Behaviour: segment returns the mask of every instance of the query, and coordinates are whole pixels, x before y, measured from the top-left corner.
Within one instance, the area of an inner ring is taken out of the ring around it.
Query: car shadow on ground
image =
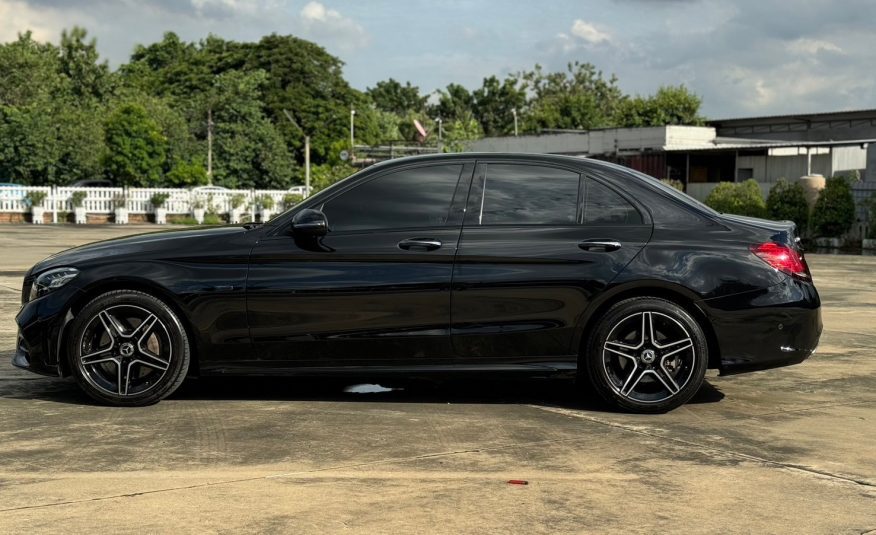
[[[384,382],[364,382],[355,378],[335,379],[260,377],[210,377],[188,379],[167,401],[201,401],[224,400],[259,401],[322,401],[345,402],[489,404],[528,404],[554,406],[604,412],[613,410],[591,393],[570,379],[456,378],[395,380]],[[35,378],[5,378],[0,384],[0,397],[15,399],[29,399],[80,405],[94,405],[94,401],[84,394],[71,379]],[[688,404],[714,403],[722,400],[725,394],[707,381]]]

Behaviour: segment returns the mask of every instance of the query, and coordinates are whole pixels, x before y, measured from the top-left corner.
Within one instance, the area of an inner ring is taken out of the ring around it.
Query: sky
[[[662,85],[683,84],[703,98],[703,114],[715,118],[876,108],[876,1],[867,0],[505,0],[0,0],[0,42],[14,40],[19,32],[31,30],[38,39],[58,42],[61,29],[80,24],[97,40],[100,53],[114,67],[127,60],[135,45],[159,41],[165,31],[174,31],[186,40],[198,40],[212,33],[228,39],[253,41],[269,33],[291,34],[317,42],[345,62],[344,75],[353,86],[362,90],[390,77],[415,84],[426,94],[453,82],[475,89],[486,76],[511,74],[540,64],[549,70],[561,70],[570,61],[590,62],[608,75],[617,75],[621,89],[630,94],[650,94]]]

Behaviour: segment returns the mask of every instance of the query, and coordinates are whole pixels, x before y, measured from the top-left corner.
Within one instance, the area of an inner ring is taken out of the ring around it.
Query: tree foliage
[[[824,237],[840,237],[852,228],[855,218],[855,205],[849,178],[844,176],[836,176],[827,179],[824,189],[820,192],[813,208],[812,219],[813,228],[817,236]]]
[[[803,186],[796,182],[792,183],[782,179],[771,188],[766,203],[767,211],[770,218],[776,220],[787,220],[794,221],[800,234],[807,233],[809,219],[809,207]]]
[[[764,217],[766,213],[766,205],[758,184],[754,179],[749,179],[741,183],[721,182],[713,189],[705,199],[705,203],[718,212],[732,214],[755,217]]]
[[[160,183],[163,170],[167,155],[167,142],[158,125],[148,114],[142,105],[134,103],[126,103],[113,112],[107,119],[105,127],[106,152],[104,160],[104,164],[108,177],[116,183],[127,186],[144,186]]]

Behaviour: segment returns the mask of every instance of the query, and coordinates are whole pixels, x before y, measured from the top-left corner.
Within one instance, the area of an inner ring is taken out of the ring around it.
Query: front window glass
[[[333,232],[400,228],[439,227],[446,224],[455,189],[463,166],[459,165],[441,165],[404,169],[384,175],[361,184],[326,203],[323,208]]]

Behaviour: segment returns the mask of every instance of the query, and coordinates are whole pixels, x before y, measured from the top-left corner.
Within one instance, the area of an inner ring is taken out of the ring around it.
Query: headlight
[[[77,269],[70,267],[58,268],[47,271],[38,276],[34,281],[31,288],[29,299],[31,301],[47,294],[65,285],[76,277],[80,273]]]

